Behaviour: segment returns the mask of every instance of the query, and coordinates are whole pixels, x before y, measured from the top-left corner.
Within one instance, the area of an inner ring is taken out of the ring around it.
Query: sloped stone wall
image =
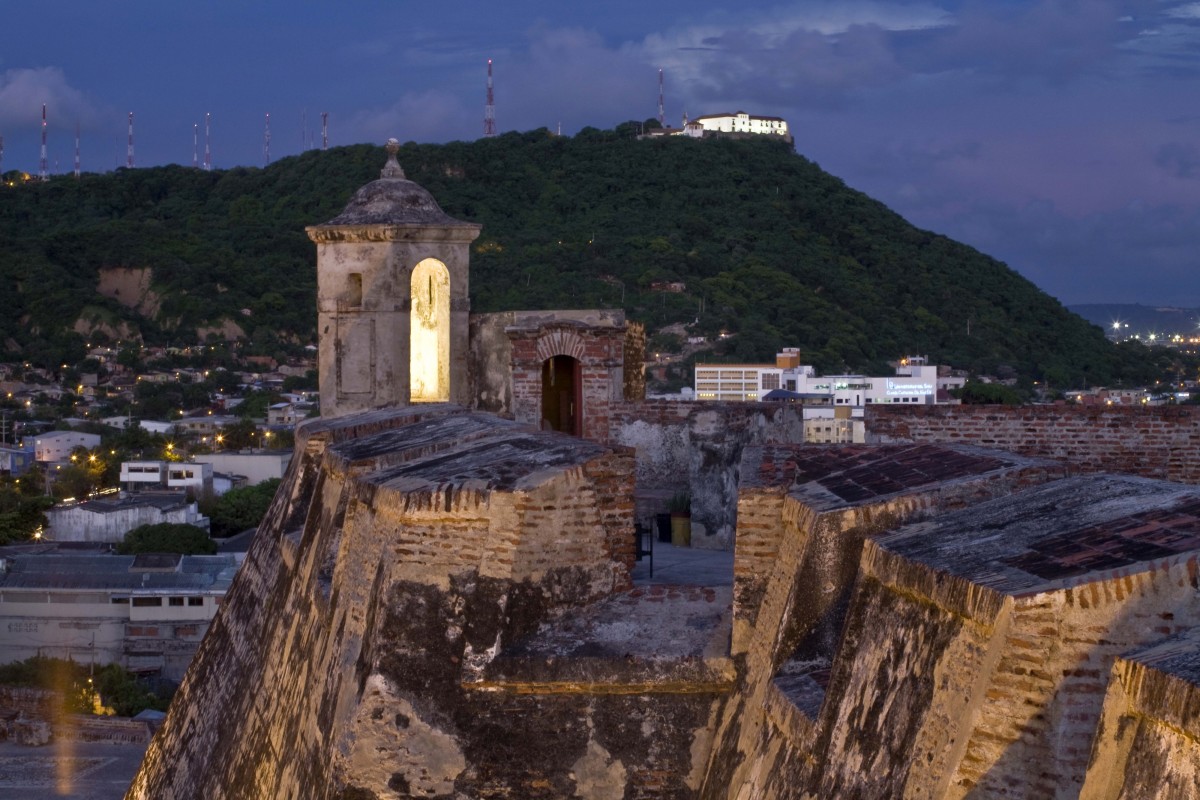
[[[680,796],[692,767],[692,738],[712,714],[713,692],[680,694],[677,701],[648,708],[645,699],[619,692],[605,699],[587,691],[531,696],[466,687],[503,647],[566,609],[583,607],[628,585],[632,530],[630,506],[615,500],[632,496],[632,454],[444,406],[372,412],[306,425],[286,480],[128,795],[132,798],[300,798],[440,796],[563,797],[593,786],[579,797],[621,797],[627,784],[659,785],[653,796]]]

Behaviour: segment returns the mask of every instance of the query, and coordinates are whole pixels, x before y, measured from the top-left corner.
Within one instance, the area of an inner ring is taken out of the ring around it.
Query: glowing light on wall
[[[450,299],[449,272],[443,263],[435,259],[424,259],[413,270],[410,285],[410,402],[444,402],[449,400]]]

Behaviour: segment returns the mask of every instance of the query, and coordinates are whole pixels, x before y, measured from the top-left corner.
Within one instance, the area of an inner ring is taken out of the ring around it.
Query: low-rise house
[[[295,404],[286,402],[274,404],[268,407],[267,424],[273,426],[293,426],[303,418],[303,414],[297,408]]]
[[[256,452],[231,452],[227,451],[207,454],[197,454],[193,457],[195,462],[211,464],[216,472],[237,476],[245,476],[246,480],[245,485],[256,485],[270,479],[282,477],[292,457],[292,450],[269,450]]]
[[[27,449],[0,446],[0,474],[6,474],[10,476],[17,477],[25,473],[34,462],[34,453]]]
[[[239,420],[237,416],[204,414],[206,415],[186,417],[180,420],[176,425],[177,430],[201,436],[215,435],[223,429]]]
[[[200,463],[160,461],[128,461],[121,464],[120,481],[122,488],[131,493],[148,490],[160,490],[165,489],[190,493],[192,497],[200,497],[214,493],[214,482],[212,465]]]
[[[0,662],[7,663],[41,655],[100,665],[114,663],[136,672],[157,673],[171,680],[180,680],[203,638],[242,560],[240,555],[186,556],[175,554],[145,554],[136,556],[47,554],[0,556]]]

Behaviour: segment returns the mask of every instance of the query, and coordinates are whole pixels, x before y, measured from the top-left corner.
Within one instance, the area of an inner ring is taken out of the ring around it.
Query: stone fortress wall
[[[900,408],[869,407],[865,410],[868,441],[962,442],[998,448],[1018,453],[1060,459],[1082,471],[1114,471],[1189,483],[1200,483],[1200,406],[1113,407],[1086,407],[1074,405],[1004,406],[978,406],[961,405]]]
[[[128,797],[398,798],[407,797],[613,798],[1195,797],[1200,659],[1200,487],[1129,476],[1083,474],[1065,462],[958,444],[811,446],[743,440],[737,475],[737,525],[733,587],[630,587],[635,454],[451,406],[424,406],[368,412],[305,425],[293,468]],[[719,429],[739,431],[756,415],[713,408]],[[629,428],[659,417],[679,423],[678,409],[650,405]]]

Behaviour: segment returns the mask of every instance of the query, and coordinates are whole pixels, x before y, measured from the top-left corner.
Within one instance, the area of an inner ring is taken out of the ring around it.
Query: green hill
[[[1104,335],[1006,266],[962,244],[916,228],[778,142],[670,139],[638,141],[587,128],[571,139],[543,130],[446,145],[404,145],[399,157],[408,177],[429,189],[449,214],[485,226],[472,254],[472,309],[623,307],[652,331],[672,322],[694,323],[695,333],[736,332],[718,358],[767,359],[781,346],[796,346],[821,370],[876,369],[904,354],[925,354],[938,362],[990,373],[1006,366],[1059,386],[1115,382],[1131,369],[1131,357],[1106,341]],[[138,335],[151,342],[192,342],[200,329],[232,320],[258,348],[315,340],[315,249],[302,229],[337,215],[355,189],[377,176],[385,158],[382,148],[364,145],[303,153],[262,168],[206,172],[174,166],[0,187],[0,284],[9,312],[0,316],[0,349],[19,347],[19,358],[54,363],[75,352],[83,340],[69,329],[107,331],[110,337]],[[98,294],[102,269],[137,271],[107,297]],[[651,291],[658,281],[684,282],[682,294]],[[144,296],[130,297],[138,274],[148,279]]]

